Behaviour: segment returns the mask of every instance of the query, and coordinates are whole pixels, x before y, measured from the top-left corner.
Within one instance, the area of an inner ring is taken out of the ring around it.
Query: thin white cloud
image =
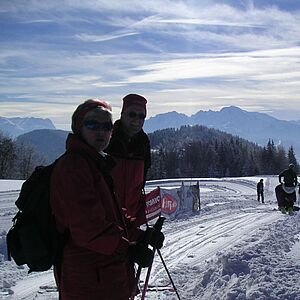
[[[106,35],[98,35],[80,34],[76,35],[75,38],[76,38],[83,41],[94,42],[100,42],[107,41],[115,39],[117,39],[138,34],[138,32],[134,32],[132,31],[130,32],[122,32],[116,33],[116,32]]]
[[[262,28],[265,26],[256,24],[251,24],[236,22],[228,22],[213,20],[190,19],[163,19],[165,20],[156,19],[156,23],[174,24],[178,24],[197,25],[216,26],[237,27],[256,28]]]
[[[26,24],[41,23],[52,23],[56,22],[54,20],[46,19],[38,19],[34,20],[29,20],[23,21],[20,23]]]
[[[146,65],[136,68],[137,71],[145,71],[140,75],[136,75],[128,78],[128,83],[147,83],[163,81],[173,81],[185,79],[221,77],[236,78],[242,80],[253,79],[262,79],[262,76],[265,76],[265,81],[269,75],[274,81],[276,76],[278,81],[279,80],[289,77],[293,78],[298,75],[293,69],[294,65],[300,61],[300,47],[291,49],[286,49],[285,54],[283,49],[273,51],[253,52],[248,52],[230,55],[231,53],[218,56],[199,58],[177,59]],[[281,64],[283,57],[285,60],[285,64]],[[298,54],[293,52],[298,48]]]

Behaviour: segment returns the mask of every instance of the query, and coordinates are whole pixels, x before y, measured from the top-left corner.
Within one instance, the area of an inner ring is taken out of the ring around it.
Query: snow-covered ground
[[[261,177],[246,177],[248,178],[200,179],[201,209],[199,214],[187,217],[182,216],[176,220],[165,222],[163,229],[166,238],[164,246],[161,250],[162,257],[168,269],[182,300],[202,299],[206,300],[261,299],[300,300],[300,212],[293,215],[286,215],[278,212],[273,188],[277,185],[277,177],[265,177],[265,204],[258,203],[256,199],[256,183]],[[58,299],[51,270],[44,273],[27,275],[24,267],[16,267],[13,262],[7,262],[2,256],[0,264],[0,299]],[[159,299],[178,299],[175,292],[171,290],[171,284],[161,260],[158,254],[156,254],[146,298],[150,300]],[[22,182],[11,182],[15,186],[0,181],[0,207],[2,243],[0,250],[4,253],[3,246],[5,239],[4,233],[10,226],[9,221],[15,212],[13,203],[17,195],[16,191]],[[147,191],[159,185],[169,188],[181,186],[181,180],[169,180],[162,182],[152,182],[148,184]],[[145,280],[145,270],[140,279]]]

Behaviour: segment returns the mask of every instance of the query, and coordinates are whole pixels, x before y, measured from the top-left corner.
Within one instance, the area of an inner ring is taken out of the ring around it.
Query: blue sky
[[[0,0],[0,116],[6,117],[21,116],[50,117],[58,129],[69,129],[71,114],[79,103],[86,99],[96,97],[108,100],[113,106],[115,119],[119,116],[123,96],[129,93],[140,93],[149,100],[148,117],[173,110],[190,115],[200,110],[217,110],[233,104],[249,111],[265,112],[280,119],[300,119],[300,0],[257,1],[237,0],[228,1],[198,0],[177,1],[173,0],[130,1],[124,0],[114,1],[50,0]]]

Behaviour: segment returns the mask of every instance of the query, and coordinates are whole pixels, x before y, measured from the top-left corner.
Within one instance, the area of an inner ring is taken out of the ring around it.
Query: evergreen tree
[[[267,146],[267,151],[266,170],[266,174],[269,175],[275,174],[276,171],[274,167],[275,155],[276,150],[275,147],[274,142],[273,140],[269,140]]]
[[[14,170],[16,159],[16,146],[12,139],[1,134],[0,135],[0,179],[8,179],[12,178]]]
[[[290,165],[290,163],[294,164],[296,173],[300,172],[299,171],[299,165],[296,158],[294,151],[293,146],[289,146],[291,147],[288,150],[288,161]]]
[[[289,163],[288,162],[288,158],[285,150],[282,146],[278,146],[280,147],[277,147],[277,153],[276,153],[274,165],[275,165],[275,173],[273,174],[279,174],[282,170],[286,168],[286,167]]]

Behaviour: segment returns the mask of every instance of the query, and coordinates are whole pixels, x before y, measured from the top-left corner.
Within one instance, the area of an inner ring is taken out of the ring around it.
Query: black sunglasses
[[[96,130],[111,131],[113,129],[113,125],[111,121],[104,122],[100,122],[93,120],[87,120],[83,123],[85,127],[91,130],[96,131]]]
[[[133,111],[132,111],[128,113],[128,116],[133,119],[134,118],[138,117],[139,119],[144,120],[146,116],[145,114],[141,113],[137,113]]]

